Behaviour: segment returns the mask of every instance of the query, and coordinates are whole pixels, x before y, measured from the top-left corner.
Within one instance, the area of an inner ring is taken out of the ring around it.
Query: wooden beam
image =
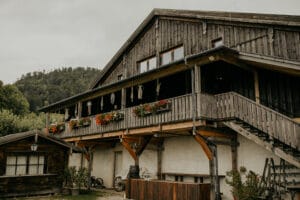
[[[196,132],[202,136],[207,137],[215,137],[228,138],[232,138],[235,136],[227,134],[226,134],[219,132],[218,132],[211,130],[197,130]]]
[[[148,127],[140,128],[135,128],[127,130],[116,131],[103,133],[100,133],[92,135],[81,136],[79,137],[65,138],[64,141],[68,142],[72,142],[82,140],[89,140],[100,139],[118,137],[125,135],[127,136],[142,135],[153,135],[154,133],[161,132],[166,132],[183,131],[192,129],[193,125],[193,121],[187,121],[185,122],[173,123],[168,124],[156,125]],[[203,121],[196,120],[198,121],[195,122],[195,126],[198,127],[202,125],[204,125]]]
[[[140,144],[139,142],[138,147],[139,147],[136,152],[139,157],[145,149],[148,144],[150,141],[152,137],[152,135],[149,136],[145,136],[140,138]]]
[[[202,148],[204,152],[210,161],[213,159],[213,154],[211,150],[204,139],[203,138],[203,137],[199,135],[195,135],[194,138],[200,145]]]
[[[122,140],[122,144],[124,147],[129,153],[136,162],[138,159],[138,157],[136,153],[131,147],[129,143],[124,140]]]

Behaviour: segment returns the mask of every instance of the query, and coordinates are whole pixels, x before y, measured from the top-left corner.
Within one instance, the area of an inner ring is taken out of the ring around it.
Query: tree
[[[7,110],[11,110],[13,114],[22,115],[29,113],[29,104],[27,100],[23,95],[18,89],[16,86],[12,85],[3,85],[1,81],[0,88],[0,110],[6,109]]]
[[[70,67],[66,68],[57,69],[47,73],[45,71],[39,72],[28,73],[22,76],[15,84],[28,100],[30,104],[30,111],[36,112],[40,108],[46,105],[46,102],[50,104],[58,101],[65,98],[69,97],[87,90],[91,82],[100,71],[100,70],[92,68],[87,68],[79,67],[74,69]]]

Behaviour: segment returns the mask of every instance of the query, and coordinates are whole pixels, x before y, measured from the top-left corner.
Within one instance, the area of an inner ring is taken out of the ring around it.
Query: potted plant
[[[86,168],[81,167],[77,170],[75,166],[72,166],[64,170],[64,179],[65,184],[69,189],[71,194],[74,195],[78,195],[80,191],[81,188],[87,179],[88,177],[88,173]]]

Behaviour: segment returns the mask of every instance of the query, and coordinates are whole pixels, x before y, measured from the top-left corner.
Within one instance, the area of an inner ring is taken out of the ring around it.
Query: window
[[[225,45],[224,44],[222,37],[218,37],[220,38],[217,38],[213,40],[212,41],[212,47],[215,48],[221,46]]]
[[[117,79],[118,81],[123,79],[123,75],[121,74],[117,76]]]
[[[10,176],[17,175],[31,175],[44,174],[45,162],[45,157],[42,155],[10,155],[12,156],[7,156],[6,169],[6,175]]]
[[[155,69],[157,65],[157,62],[156,57],[152,57],[143,61],[139,62],[138,66],[139,68],[139,73],[143,73],[150,70]]]
[[[169,63],[182,59],[184,56],[184,50],[183,46],[182,46],[175,48],[171,50],[165,52],[161,54],[161,65],[169,64]]]

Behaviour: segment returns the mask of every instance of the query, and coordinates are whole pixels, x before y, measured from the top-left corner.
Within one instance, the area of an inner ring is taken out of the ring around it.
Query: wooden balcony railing
[[[239,119],[268,134],[272,137],[299,150],[299,137],[300,127],[298,123],[287,117],[265,106],[258,104],[255,102],[234,92],[229,92],[224,94],[210,95],[201,93],[184,95],[168,99],[170,103],[170,110],[166,112],[162,112],[157,114],[153,114],[142,117],[136,116],[133,111],[138,106],[123,109],[117,111],[124,113],[124,119],[120,121],[112,122],[106,125],[96,125],[95,116],[91,117],[91,126],[70,130],[70,129],[67,123],[64,131],[57,135],[62,138],[88,135],[137,128],[169,123],[172,123],[202,119],[223,120]]]
[[[192,101],[193,94],[189,94],[187,95],[180,96],[173,98],[167,99],[170,103],[170,110],[165,112],[161,112],[156,114],[154,113],[150,115],[142,116],[144,117],[135,116],[134,111],[138,106],[123,109],[117,111],[124,114],[124,119],[116,122],[111,122],[106,125],[97,125],[96,123],[95,116],[91,116],[91,122],[90,126],[80,128],[71,130],[68,124],[66,122],[65,130],[61,133],[57,134],[58,137],[64,138],[69,137],[73,137],[87,135],[99,133],[103,133],[115,131],[124,130],[132,128],[138,128],[167,123],[183,121],[192,120],[193,116],[193,107],[194,103]],[[149,103],[149,105],[153,105],[155,103]]]

